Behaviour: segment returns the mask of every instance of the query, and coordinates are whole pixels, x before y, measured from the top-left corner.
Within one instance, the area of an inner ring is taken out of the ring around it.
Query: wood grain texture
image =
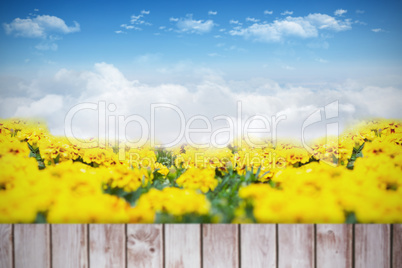
[[[257,268],[261,267],[268,268],[276,268],[276,229],[275,224],[242,224],[241,227],[241,267],[253,267]]]
[[[165,263],[167,268],[183,268],[188,267],[201,268],[201,249],[200,224],[165,224]]]
[[[156,268],[163,267],[163,243],[162,224],[147,224],[143,225],[137,224],[127,224],[127,268]]]
[[[50,268],[50,226],[47,224],[15,224],[14,227],[14,240],[15,268],[37,267],[46,268]]]
[[[125,253],[126,245],[125,224],[90,224],[89,228],[90,232],[89,235],[90,239],[89,248],[89,261],[90,267],[97,268],[125,268]]]
[[[355,224],[355,268],[373,268],[377,267],[386,268],[390,267],[390,226],[386,224]]]
[[[165,235],[163,235],[163,228],[161,224],[141,225],[127,225],[127,233],[123,224],[105,225],[88,225],[91,232],[87,233],[87,225],[58,225],[34,224],[14,225],[14,240],[12,236],[12,225],[4,224],[0,226],[0,268],[38,267],[43,268],[54,267],[123,267],[164,267],[204,267],[225,268],[239,267],[239,253],[242,267],[276,267],[276,261],[279,267],[314,267],[314,225],[294,224],[279,224],[277,235],[275,225],[240,225],[241,234],[238,238],[238,225],[206,224],[201,226],[197,224],[165,224]],[[394,267],[402,267],[402,224],[392,225],[392,242],[390,225],[358,224],[355,227],[355,267]],[[320,224],[317,227],[316,267],[352,267],[352,225]],[[278,252],[276,252],[276,235],[278,239]],[[86,241],[89,234],[90,241]],[[15,256],[13,265],[13,251]],[[90,253],[88,257],[88,245]]]
[[[279,245],[278,258],[278,263],[280,268],[289,268],[294,267],[301,268],[305,267],[309,268],[314,267],[314,224],[279,224],[278,227],[278,241]]]
[[[10,224],[0,224],[0,267],[3,268],[10,268],[13,266],[12,259],[12,252],[13,248],[12,239],[12,225]]]
[[[203,230],[203,267],[225,268],[226,267],[231,268],[235,268],[239,267],[239,263],[238,256],[239,252],[238,245],[238,225],[232,224],[206,224],[202,226]]]
[[[352,256],[353,252],[352,248],[353,232],[353,226],[349,224],[316,224],[316,253],[317,267],[328,268],[348,267],[352,267],[353,260]]]
[[[401,267],[402,267],[402,224],[394,224],[393,227],[393,232],[392,251],[392,263],[394,268]]]
[[[52,233],[52,263],[53,267],[64,268],[88,268],[88,261],[87,248],[88,244],[87,237],[87,225],[81,224],[54,224],[51,229]]]

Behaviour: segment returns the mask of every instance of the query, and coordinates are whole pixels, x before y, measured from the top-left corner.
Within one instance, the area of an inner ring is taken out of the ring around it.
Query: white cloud
[[[265,10],[264,13],[266,15],[272,15],[273,13],[273,11]]]
[[[60,110],[63,106],[63,97],[59,95],[48,94],[40,100],[31,102],[28,106],[24,106],[18,107],[15,113],[16,118],[17,117],[47,117]]]
[[[282,68],[283,69],[291,71],[296,69],[295,68],[295,67],[287,65],[283,65]]]
[[[216,15],[219,13],[216,11],[208,11],[208,15]]]
[[[341,9],[339,9],[335,11],[334,14],[336,16],[342,16],[347,13],[347,10]]]
[[[240,21],[236,20],[233,20],[233,19],[228,22],[231,24],[240,24],[240,25],[242,24],[238,22]]]
[[[170,20],[168,21],[175,22],[179,21],[179,19],[177,18],[172,17],[168,19]]]
[[[5,30],[6,34],[13,35],[19,37],[38,38],[42,38],[46,39],[50,34],[65,34],[72,33],[80,31],[80,25],[74,21],[74,26],[67,26],[64,20],[55,16],[45,15],[39,15],[33,18],[28,18],[24,19],[16,18],[10,23],[4,23],[3,26]]]
[[[134,29],[139,30],[141,30],[141,28],[131,25],[123,24],[119,26],[128,30]]]
[[[45,51],[48,50],[56,51],[58,49],[58,45],[56,43],[50,42],[42,42],[35,46],[36,49]]]
[[[278,124],[277,135],[279,139],[289,137],[300,138],[302,123],[316,110],[336,100],[339,100],[339,116],[337,120],[341,128],[351,122],[369,117],[381,117],[392,118],[399,117],[399,108],[402,104],[402,92],[400,88],[383,86],[367,86],[354,81],[348,81],[338,84],[322,85],[317,88],[300,85],[280,85],[274,81],[264,79],[237,81],[227,81],[213,72],[204,76],[201,80],[192,83],[192,88],[179,83],[158,83],[151,85],[128,79],[115,66],[99,62],[92,71],[60,70],[51,81],[40,77],[27,86],[21,97],[0,97],[0,117],[21,116],[33,116],[45,118],[54,135],[64,135],[64,119],[69,110],[76,105],[89,102],[98,105],[99,101],[106,101],[106,105],[113,103],[117,108],[114,113],[107,111],[107,116],[121,116],[139,115],[149,124],[150,118],[150,104],[155,103],[168,103],[179,107],[187,120],[193,115],[203,115],[210,119],[213,131],[226,126],[225,122],[213,121],[213,116],[226,115],[236,121],[237,102],[241,100],[243,123],[253,115],[262,115],[270,120],[273,115],[285,115],[286,119]],[[158,141],[167,142],[174,140],[178,135],[180,126],[177,113],[166,109],[156,111],[156,137]],[[97,137],[98,111],[87,110],[80,111],[74,116],[72,124],[73,133],[80,137]],[[326,130],[325,121],[307,130],[308,137],[324,135]],[[133,122],[127,128],[126,135],[131,139],[138,139],[140,134],[139,125]],[[35,99],[28,94],[34,88],[42,90],[47,87],[50,93],[44,92]],[[206,135],[195,140],[205,140]],[[63,90],[57,88],[65,86]],[[384,92],[380,96],[377,92]],[[113,127],[107,124],[108,129]],[[58,93],[53,92],[56,88]]]
[[[278,138],[290,136],[299,138],[303,121],[316,110],[334,101],[339,100],[339,117],[337,121],[341,127],[354,120],[375,117],[398,118],[402,104],[402,90],[396,86],[385,86],[366,85],[356,81],[348,81],[336,84],[325,84],[315,87],[299,85],[280,85],[274,81],[263,79],[257,80],[227,81],[214,72],[204,72],[202,78],[196,82],[191,81],[192,87],[177,83],[164,83],[158,82],[152,85],[129,79],[112,64],[100,63],[94,65],[94,70],[78,71],[62,69],[52,78],[37,78],[31,82],[19,83],[17,88],[23,87],[16,96],[5,96],[1,92],[0,105],[0,117],[23,116],[38,116],[46,119],[52,132],[58,135],[64,135],[64,122],[67,112],[76,105],[88,102],[98,105],[99,101],[106,101],[106,105],[113,103],[117,108],[115,112],[107,115],[116,116],[139,115],[149,122],[150,118],[150,103],[169,103],[179,107],[187,120],[194,115],[205,115],[213,124],[213,128],[219,127],[218,122],[211,119],[218,115],[227,115],[235,119],[238,101],[242,101],[242,118],[246,119],[257,114],[265,116],[269,119],[275,115],[285,115],[287,119],[278,124]],[[164,113],[157,111],[156,130],[157,139],[163,142],[172,141],[178,134],[177,113],[168,110]],[[75,134],[84,137],[97,136],[98,112],[87,109],[79,112],[74,116],[72,128]],[[127,128],[127,136],[135,137],[139,127],[133,122],[133,128]],[[322,130],[325,135],[326,129],[325,122],[321,124]],[[187,65],[180,68],[188,69]],[[31,92],[36,92],[35,98]]]
[[[144,17],[143,14],[139,14],[141,15],[132,15],[130,18],[130,22],[133,24],[137,23],[140,19]]]
[[[122,24],[119,26],[127,29],[128,28],[129,29],[135,27],[130,25],[129,27],[127,24]]]
[[[253,38],[254,40],[266,42],[277,42],[282,40],[284,36],[296,36],[305,38],[317,36],[317,29],[309,23],[302,20],[297,21],[291,20],[287,20],[277,21],[277,20],[272,23],[268,24],[254,24],[246,28],[242,28],[239,30],[233,30],[229,32],[232,35],[238,35],[243,36],[246,38]]]
[[[374,28],[376,29],[372,29],[370,30],[376,33],[383,32],[384,32],[386,31],[381,28]]]
[[[140,27],[145,26],[149,26],[153,25],[145,20],[144,19],[145,16],[150,14],[150,11],[142,10],[139,15],[132,15],[130,18],[130,24],[122,24],[119,26],[127,30],[133,30],[140,31],[143,29]],[[115,33],[119,34],[122,33],[126,33],[123,31],[115,31]]]
[[[148,53],[146,54],[140,55],[135,58],[135,62],[141,64],[143,64],[155,62],[159,60],[161,56],[161,54],[157,53]]]
[[[358,10],[360,9],[356,10],[356,13],[359,14],[363,14],[366,12],[363,10]]]
[[[222,56],[218,53],[212,52],[214,53],[208,53],[207,55],[210,57],[218,57]]]
[[[327,63],[328,61],[324,59],[320,58],[317,58],[316,61],[320,63]]]
[[[159,29],[162,30],[166,28],[166,26],[160,26]]]
[[[236,35],[262,42],[280,42],[286,37],[293,37],[308,38],[317,37],[320,30],[342,31],[351,29],[351,21],[347,19],[345,20],[338,20],[326,14],[315,13],[304,17],[291,17],[289,16],[283,19],[273,21],[272,23],[256,23],[248,27],[244,28],[238,26],[232,29],[229,33],[232,35]]]
[[[319,29],[325,29],[337,31],[342,31],[349,30],[351,29],[351,25],[352,23],[350,19],[340,20],[338,20],[335,18],[325,14],[316,13],[314,14],[310,14],[304,18]]]
[[[315,41],[308,43],[307,46],[308,47],[312,49],[328,49],[329,47],[329,43],[326,41],[316,41],[314,42]]]
[[[283,12],[282,11],[281,15],[292,15],[293,13],[293,11],[289,11],[287,10]]]
[[[190,84],[158,82],[151,84],[142,83],[136,80],[130,80],[113,65],[104,63],[96,63],[93,71],[78,71],[62,69],[52,78],[37,78],[30,83],[23,83],[25,91],[20,91],[18,96],[0,96],[0,117],[23,116],[34,116],[46,119],[53,134],[64,135],[64,122],[67,112],[76,105],[89,102],[98,105],[100,101],[105,101],[107,106],[112,103],[117,107],[116,112],[107,112],[108,118],[135,115],[141,116],[146,122],[150,122],[150,104],[155,103],[168,103],[179,107],[187,120],[195,115],[203,115],[210,119],[213,131],[226,126],[225,122],[213,121],[213,117],[219,115],[228,115],[237,125],[237,104],[240,100],[242,104],[241,118],[244,122],[253,115],[263,115],[270,121],[272,116],[286,115],[286,119],[278,123],[277,134],[279,139],[289,137],[300,139],[302,123],[316,110],[334,101],[339,101],[339,117],[335,120],[340,123],[341,131],[344,126],[357,120],[372,117],[396,118],[400,116],[399,109],[402,104],[402,89],[394,86],[385,86],[365,85],[353,80],[335,84],[323,84],[315,87],[294,84],[280,85],[274,81],[266,79],[255,79],[236,81],[224,79],[215,72],[202,71],[203,76],[197,81],[191,79]],[[178,137],[180,126],[177,113],[168,109],[156,111],[156,140],[167,143]],[[72,124],[73,133],[79,137],[96,137],[98,128],[98,111],[87,109],[76,112]],[[325,121],[307,129],[307,138],[325,135],[326,128]],[[128,138],[137,140],[141,133],[139,125],[134,122],[128,125],[126,133]],[[208,136],[203,136],[193,140],[208,140]],[[42,90],[34,97],[29,93]],[[180,68],[188,69],[188,65],[184,65]],[[113,127],[107,124],[108,129]]]
[[[181,32],[202,34],[210,32],[214,26],[214,24],[212,20],[205,20],[207,21],[201,20],[193,20],[192,15],[188,15],[184,18],[180,18],[177,22],[177,27]]]
[[[247,16],[246,21],[251,22],[255,22],[255,23],[260,21],[261,20],[254,18],[248,17]]]
[[[114,33],[118,34],[127,33],[121,30],[114,31],[116,32]]]
[[[355,24],[365,25],[366,27],[367,23],[359,20],[355,20],[354,23]]]
[[[243,48],[235,46],[236,45],[233,45],[229,47],[224,49],[227,51],[232,51],[243,52],[247,52],[247,50]]]

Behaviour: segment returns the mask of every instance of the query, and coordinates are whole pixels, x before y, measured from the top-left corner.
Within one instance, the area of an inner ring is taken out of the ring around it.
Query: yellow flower
[[[208,213],[210,208],[210,203],[204,195],[200,194],[193,190],[187,189],[181,189],[172,187],[168,187],[163,189],[162,191],[158,190],[152,188],[148,193],[141,195],[137,203],[136,207],[149,209],[155,212],[165,212],[171,214],[175,216],[179,216],[187,214],[192,213],[203,215]]]
[[[204,149],[189,147],[191,146],[182,146],[181,148],[173,151],[176,157],[175,160],[175,165],[178,167],[182,166],[182,167],[187,169],[191,167],[205,168],[212,169],[218,169],[222,171],[227,171],[227,165],[232,161],[233,157],[232,151],[228,148],[217,149],[213,148]]]
[[[198,189],[205,193],[209,191],[209,190],[213,191],[216,187],[218,185],[218,181],[215,177],[215,170],[211,169],[206,169],[190,168],[178,178],[176,182],[179,186],[188,189],[194,189],[194,190]]]
[[[104,182],[111,186],[111,188],[122,188],[127,192],[131,192],[136,190],[140,187],[146,185],[153,180],[152,173],[150,176],[148,169],[142,168],[131,168],[127,166],[123,165],[117,165],[112,169],[103,167],[98,169],[97,172],[102,177]]]
[[[179,218],[187,214],[208,215],[212,222],[218,222],[227,216],[215,212],[206,196],[207,191],[216,189],[219,181],[216,177],[232,168],[241,176],[247,171],[260,172],[259,182],[241,187],[237,195],[242,199],[238,207],[233,209],[235,216],[233,222],[249,222],[254,219],[250,217],[248,209],[252,206],[254,218],[259,222],[339,223],[345,221],[345,213],[355,213],[357,220],[363,223],[397,223],[402,221],[402,130],[400,121],[379,119],[363,122],[335,138],[317,140],[312,147],[315,161],[311,162],[309,153],[297,143],[285,141],[278,142],[275,148],[268,142],[264,148],[254,148],[245,144],[241,147],[218,149],[203,149],[184,146],[174,149],[175,164],[168,168],[157,161],[155,150],[149,147],[137,148],[124,148],[126,159],[122,161],[109,145],[104,148],[84,148],[82,144],[72,144],[65,138],[52,136],[42,122],[16,119],[0,119],[0,223],[28,223],[34,221],[38,213],[46,213],[48,222],[83,223],[124,223],[128,222],[149,223],[154,222],[158,213],[166,213]],[[181,188],[169,187],[159,190],[151,187],[147,193],[141,195],[133,208],[124,199],[104,193],[105,187],[120,188],[127,192],[132,192],[153,182],[155,171],[170,179],[157,186],[166,186],[173,177]],[[346,164],[352,154],[353,148],[361,146],[364,141],[365,145],[361,155],[355,160],[353,170],[346,169]],[[38,169],[37,159],[31,157],[27,142],[39,151],[47,166],[42,170]],[[187,169],[179,178],[175,177],[181,166]],[[328,159],[339,163],[336,167],[326,164]]]

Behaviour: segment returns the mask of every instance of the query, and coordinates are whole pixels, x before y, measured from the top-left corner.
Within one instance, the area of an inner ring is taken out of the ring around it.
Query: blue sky
[[[0,53],[1,69],[4,73],[14,73],[22,69],[29,73],[31,69],[44,68],[48,65],[73,68],[88,68],[96,62],[109,62],[127,71],[148,59],[147,64],[151,69],[183,61],[219,69],[227,74],[242,72],[247,76],[247,69],[254,72],[264,68],[277,77],[292,75],[297,76],[297,70],[307,76],[309,71],[318,71],[327,77],[335,68],[347,68],[350,73],[359,75],[359,68],[367,69],[371,64],[370,73],[382,72],[386,69],[400,68],[402,54],[399,49],[402,44],[400,27],[402,20],[400,16],[401,4],[396,1],[271,1],[225,1],[217,3],[216,1],[157,1],[2,1],[0,14],[3,27],[0,35],[2,48]],[[4,24],[10,25],[16,18],[25,19],[44,15],[54,16],[63,20],[68,27],[74,27],[74,21],[79,24],[79,30],[69,33],[44,29],[46,37],[26,37],[16,29],[7,34]],[[265,37],[267,33],[255,34],[246,29],[253,25],[272,25],[276,31],[281,25],[274,25],[274,21],[287,22],[291,19],[300,18],[302,23],[306,21],[309,14],[319,14],[327,16],[346,27],[332,27],[321,22],[313,26],[314,33],[290,33],[291,29],[282,29],[278,37]],[[187,28],[181,28],[175,18],[188,23]],[[247,31],[235,33],[235,26]],[[132,16],[141,16],[136,21],[132,21]],[[344,10],[339,13],[335,15],[336,10]],[[123,31],[119,35],[116,31]],[[199,26],[199,29],[190,28]]]
[[[140,90],[152,92],[153,96],[143,96],[145,104],[156,101],[155,91],[166,97],[164,101],[177,102],[196,99],[210,89],[212,97],[229,96],[233,101],[252,96],[266,100],[270,107],[269,114],[288,113],[290,118],[301,111],[310,112],[309,107],[319,107],[334,99],[342,100],[345,110],[345,122],[366,116],[401,117],[396,96],[401,94],[402,48],[402,3],[397,1],[173,1],[36,1],[4,0],[0,2],[0,102],[4,104],[0,111],[2,117],[28,115],[32,114],[43,117],[54,123],[54,129],[62,129],[55,123],[76,103],[90,100],[95,101],[106,97],[103,92],[114,92],[116,97],[128,87],[132,91]],[[189,114],[201,113],[205,110],[231,113],[224,110],[212,110],[210,101],[206,100],[196,110],[187,109]],[[49,113],[39,107],[49,102],[59,103],[64,107]],[[250,99],[250,114],[264,112],[264,102],[258,110]],[[316,100],[299,97],[306,92],[319,95]],[[377,97],[376,92],[393,92],[394,96]],[[177,98],[169,97],[172,92],[179,92]],[[99,85],[99,91],[91,89],[94,84]],[[283,98],[289,98],[289,103],[284,102]],[[388,109],[380,110],[386,104]],[[236,109],[228,105],[228,110]]]

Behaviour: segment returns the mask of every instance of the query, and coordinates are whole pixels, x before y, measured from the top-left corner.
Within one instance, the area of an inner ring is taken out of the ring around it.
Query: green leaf
[[[175,157],[171,151],[167,150],[164,148],[157,148],[155,151],[156,156],[157,158],[157,162],[162,164],[168,167],[169,169],[174,163]]]
[[[277,188],[277,184],[278,183],[274,182],[272,179],[268,181],[268,184],[273,188]]]
[[[347,164],[347,168],[353,170],[354,166],[354,164],[357,158],[362,157],[363,157],[363,153],[362,153],[365,143],[365,141],[363,144],[358,147],[354,147],[353,150],[352,154]]]
[[[35,219],[34,223],[47,223],[46,216],[47,216],[45,212],[38,212]]]
[[[248,202],[246,204],[245,210],[247,218],[251,219],[255,224],[257,221],[255,217],[253,212],[254,210],[254,205],[253,207],[252,203]]]
[[[261,166],[259,166],[255,175],[255,177],[259,178],[258,177],[259,175],[261,170]]]
[[[59,153],[55,159],[54,160],[55,165],[56,164],[59,163],[60,159],[60,155]]]
[[[27,141],[27,144],[31,152],[35,153],[36,151]]]
[[[43,161],[38,161],[38,166],[40,170],[47,168],[46,167]]]
[[[358,223],[356,216],[354,212],[347,212],[346,215],[346,219],[345,223],[349,224],[353,224]]]

